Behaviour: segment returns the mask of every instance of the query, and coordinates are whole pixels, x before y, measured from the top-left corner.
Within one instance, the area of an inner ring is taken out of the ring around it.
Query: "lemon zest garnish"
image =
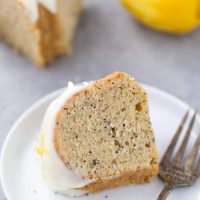
[[[48,152],[48,147],[46,146],[36,146],[36,151],[38,155],[43,156]]]

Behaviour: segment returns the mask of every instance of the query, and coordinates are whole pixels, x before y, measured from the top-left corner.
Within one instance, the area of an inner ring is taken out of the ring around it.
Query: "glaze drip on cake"
[[[65,194],[69,196],[79,196],[88,192],[81,190],[77,190],[74,188],[80,188],[94,181],[89,179],[83,179],[79,177],[61,161],[56,151],[54,141],[54,131],[56,120],[57,114],[63,106],[66,101],[73,95],[90,84],[86,82],[75,86],[72,82],[68,82],[68,87],[62,95],[50,104],[44,118],[40,135],[40,143],[37,148],[37,152],[40,156],[40,162],[42,170],[43,176],[45,180],[49,186],[51,188],[55,191]]]
[[[33,21],[37,21],[37,20],[39,17],[38,5],[40,4],[42,5],[51,12],[54,13],[56,13],[56,0],[18,0],[24,7],[25,8],[25,12],[30,16]]]

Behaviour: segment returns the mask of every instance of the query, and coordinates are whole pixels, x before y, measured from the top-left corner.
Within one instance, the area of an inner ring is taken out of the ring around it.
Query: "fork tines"
[[[188,142],[194,125],[196,116],[197,115],[197,111],[195,111],[191,119],[190,120],[189,125],[187,129],[184,137],[182,142],[179,147],[177,152],[176,152],[174,158],[172,155],[179,139],[181,134],[182,134],[184,128],[187,120],[189,117],[190,110],[188,110],[184,116],[178,128],[176,133],[173,138],[164,155],[162,159],[160,164],[166,165],[168,163],[173,163],[173,165],[181,166],[183,161],[183,159]],[[186,168],[193,169],[200,171],[200,158],[198,158],[198,160],[195,168],[195,166],[194,166],[196,162],[198,156],[198,152],[200,147],[200,134],[199,134],[193,147],[190,155],[186,162],[184,167]]]

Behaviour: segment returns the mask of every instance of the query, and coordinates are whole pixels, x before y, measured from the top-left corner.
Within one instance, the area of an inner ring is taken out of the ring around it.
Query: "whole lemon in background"
[[[121,0],[123,5],[140,21],[145,24],[154,29],[161,31],[169,32],[174,33],[186,33],[193,30],[195,28],[200,24],[200,0]]]

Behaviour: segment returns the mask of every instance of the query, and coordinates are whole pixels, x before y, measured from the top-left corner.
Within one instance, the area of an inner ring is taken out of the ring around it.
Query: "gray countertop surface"
[[[69,80],[77,81],[97,79],[116,70],[121,70],[132,74],[138,81],[155,86],[168,92],[182,99],[195,108],[200,108],[200,29],[190,34],[183,36],[174,36],[153,31],[137,23],[121,6],[117,0],[85,0],[85,11],[81,19],[74,43],[74,54],[68,58],[59,58],[45,69],[37,69],[25,58],[21,55],[17,55],[12,49],[3,42],[0,42],[0,117],[1,124],[0,129],[0,146],[2,146],[4,140],[9,130],[15,121],[27,108],[46,94],[66,85]],[[1,189],[0,191],[0,200],[6,199]]]

